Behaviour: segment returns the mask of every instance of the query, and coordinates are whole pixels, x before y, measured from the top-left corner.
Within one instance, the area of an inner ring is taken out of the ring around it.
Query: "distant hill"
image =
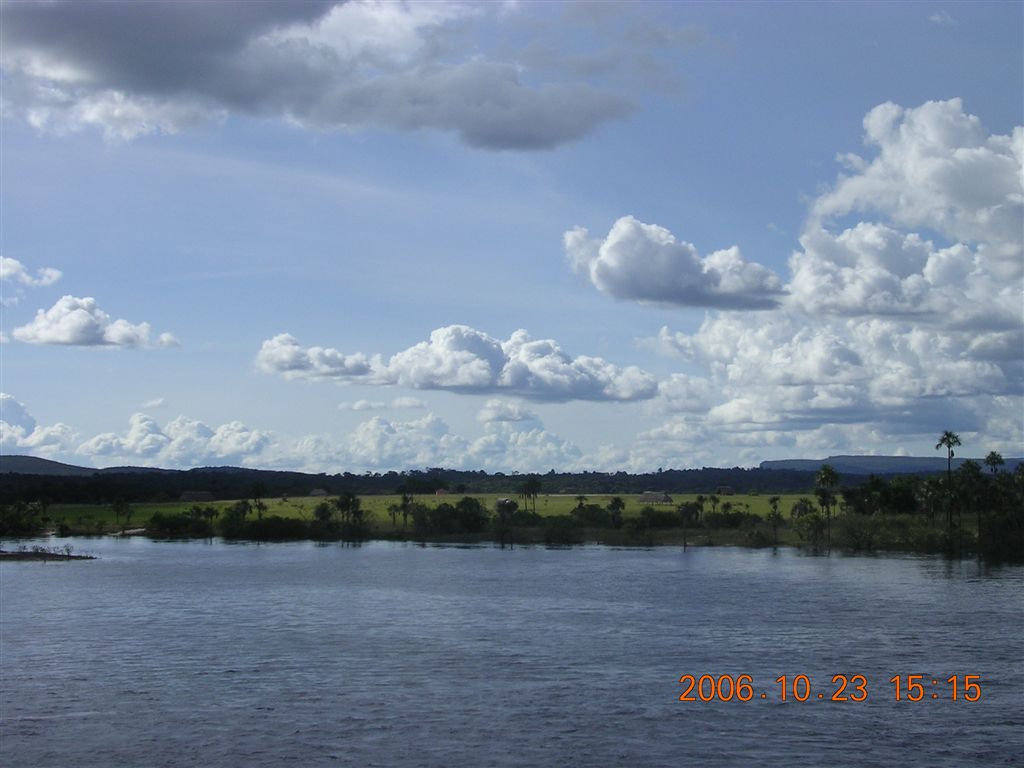
[[[71,465],[36,457],[19,455],[2,455],[0,459],[0,474],[24,474],[54,476],[90,476],[98,471],[95,469]]]
[[[947,471],[947,459],[941,456],[923,457],[889,456],[859,456],[839,455],[817,460],[799,459],[763,461],[759,464],[760,469],[773,470],[817,471],[823,464],[830,464],[840,475],[927,474]],[[1003,469],[1012,472],[1019,464],[1024,463],[1024,458],[1007,458]],[[952,464],[954,469],[962,465],[968,458],[954,458]],[[984,466],[983,459],[975,457],[974,461]]]
[[[126,466],[109,467],[100,469],[78,466],[32,456],[18,455],[0,455],[0,474],[22,474],[73,477],[90,476],[98,474],[135,474],[158,473],[173,473],[183,471],[148,467]]]

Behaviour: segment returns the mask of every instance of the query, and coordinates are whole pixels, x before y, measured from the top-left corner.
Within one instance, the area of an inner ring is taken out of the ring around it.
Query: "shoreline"
[[[185,542],[218,540],[223,543],[236,544],[310,543],[323,545],[336,544],[351,546],[378,543],[406,544],[420,546],[449,546],[458,547],[489,546],[513,549],[539,547],[562,549],[591,546],[618,548],[660,549],[664,548],[693,549],[738,548],[752,551],[790,549],[813,555],[863,556],[906,555],[939,555],[954,559],[973,559],[978,553],[969,551],[954,553],[937,548],[922,549],[897,546],[854,548],[833,543],[832,547],[811,545],[781,537],[779,541],[753,541],[741,536],[717,536],[713,534],[736,533],[722,530],[702,531],[697,535],[679,536],[677,531],[661,531],[651,537],[599,536],[585,535],[569,540],[546,540],[543,535],[517,535],[504,540],[492,534],[437,534],[423,537],[395,535],[379,535],[356,539],[294,537],[280,538],[164,536],[146,533],[144,529],[137,528],[122,532],[99,534],[74,534],[60,538],[87,539],[107,538],[122,539],[142,537],[155,542]],[[32,549],[0,550],[0,561],[43,562],[73,560],[95,560],[97,556],[77,554],[70,551],[70,545],[48,548],[35,544]],[[1016,560],[993,560],[992,564],[1016,564]],[[42,536],[57,536],[56,532],[49,532]]]

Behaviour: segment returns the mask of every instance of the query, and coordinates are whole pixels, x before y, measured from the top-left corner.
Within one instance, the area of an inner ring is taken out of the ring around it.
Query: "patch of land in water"
[[[24,549],[13,551],[0,550],[0,561],[55,561],[78,560],[95,560],[96,556],[76,554],[62,550],[50,550],[36,547],[30,550]]]

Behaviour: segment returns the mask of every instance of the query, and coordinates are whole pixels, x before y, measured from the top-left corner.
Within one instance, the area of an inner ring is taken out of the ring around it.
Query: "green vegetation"
[[[589,541],[613,545],[691,545],[796,546],[829,552],[834,545],[846,551],[896,550],[946,553],[951,556],[981,555],[991,560],[1024,561],[1024,464],[1011,473],[1002,471],[1003,458],[993,451],[983,460],[988,472],[971,460],[952,470],[951,461],[960,437],[946,431],[935,447],[947,449],[947,473],[933,476],[868,477],[857,484],[845,483],[832,466],[823,465],[814,476],[814,490],[807,494],[733,494],[723,487],[713,494],[623,494],[543,493],[541,479],[531,475],[514,486],[517,496],[496,493],[452,495],[405,483],[398,494],[360,496],[346,490],[335,496],[268,497],[263,483],[254,484],[247,499],[203,503],[113,503],[82,505],[15,502],[0,507],[0,536],[32,536],[50,529],[64,536],[143,532],[153,537],[180,538],[221,536],[236,539],[269,540],[301,539],[358,541],[372,539],[431,541],[495,541],[503,545],[528,544],[570,545]]]
[[[977,474],[967,465],[952,476],[973,485],[957,489],[961,510],[957,515],[935,514],[946,505],[944,478],[868,478],[862,485],[846,487],[824,503],[812,495],[729,495],[712,499],[696,493],[673,497],[672,504],[646,505],[639,497],[593,495],[582,500],[570,495],[539,495],[535,506],[494,494],[464,497],[393,495],[388,496],[285,499],[265,499],[261,508],[247,500],[193,504],[135,504],[133,522],[150,536],[173,538],[221,536],[227,538],[265,540],[309,539],[320,540],[400,539],[424,541],[495,541],[506,544],[570,545],[590,541],[612,545],[743,546],[791,545],[826,552],[830,545],[849,551],[900,550],[965,554],[980,552],[1000,560],[1020,560],[1024,545],[1021,508],[1024,503],[1024,472]],[[0,512],[0,522],[9,530],[27,520],[32,522],[20,535],[36,534],[48,528],[67,534],[93,535],[123,531],[126,517],[108,505],[58,505],[50,507],[44,523],[38,506],[21,505]],[[1018,499],[1017,506],[1000,500],[1008,496]]]

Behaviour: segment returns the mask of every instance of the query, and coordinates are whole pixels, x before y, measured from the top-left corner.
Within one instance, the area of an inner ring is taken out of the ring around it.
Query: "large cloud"
[[[919,322],[980,330],[1003,330],[1020,326],[1021,278],[1023,272],[1024,192],[1020,170],[1024,161],[1024,129],[1017,126],[1009,136],[987,135],[977,117],[964,113],[959,98],[906,110],[888,102],[875,108],[865,118],[866,143],[878,152],[871,161],[852,155],[842,156],[849,172],[842,174],[833,188],[814,201],[799,250],[790,257],[792,307],[807,311],[851,315],[917,315]],[[863,220],[836,233],[830,229],[831,222],[858,214],[875,215],[879,220]]]
[[[98,457],[111,461],[135,463],[151,466],[188,467],[210,464],[254,464],[273,440],[271,433],[251,429],[237,420],[213,428],[202,422],[180,416],[161,427],[152,417],[138,412],[130,418],[128,429],[122,433],[107,432],[99,434],[80,444],[76,449],[76,454],[94,459]]]
[[[148,323],[133,324],[123,319],[112,320],[108,314],[99,308],[95,299],[90,297],[80,298],[66,294],[47,310],[38,310],[36,316],[29,324],[13,329],[14,338],[27,343],[84,346],[116,346],[133,347],[147,344],[151,329]],[[158,346],[173,346],[178,343],[171,334],[165,333],[158,338]]]
[[[453,325],[433,330],[430,338],[394,355],[385,363],[380,356],[347,355],[335,349],[317,347],[303,348],[294,337],[284,333],[263,342],[257,357],[257,366],[265,372],[278,373],[291,378],[331,378],[339,381],[395,384],[415,389],[437,389],[469,393],[503,392],[541,400],[598,400],[627,401],[648,399],[656,394],[657,386],[654,377],[635,367],[620,368],[600,358],[584,356],[569,357],[554,340],[532,340],[524,330],[517,331],[505,342],[467,326]]]
[[[822,449],[863,450],[864,444],[893,445],[912,443],[951,428],[1002,450],[1016,451],[1024,440],[1024,364],[1022,128],[1015,128],[1011,136],[989,136],[956,99],[907,109],[883,103],[865,118],[866,142],[878,152],[870,161],[845,155],[846,173],[814,202],[798,249],[789,260],[791,276],[783,305],[769,313],[710,312],[696,333],[661,331],[657,343],[706,370],[706,386],[694,387],[692,377],[681,379],[682,389],[662,383],[662,399],[670,403],[707,402],[707,416],[683,416],[642,436],[637,445],[683,444],[706,437],[739,448],[754,435],[761,446],[790,445],[794,452]],[[709,401],[700,396],[710,390],[716,395]]]
[[[283,374],[286,378],[320,378],[353,379],[370,376],[374,368],[379,366],[379,362],[370,360],[363,354],[345,355],[332,348],[315,347],[303,348],[295,337],[289,334],[280,334],[263,342],[257,357],[257,364],[260,369],[266,372]]]
[[[641,222],[630,215],[616,220],[606,238],[599,240],[591,239],[586,229],[578,227],[564,234],[564,248],[574,269],[587,277],[596,288],[617,298],[650,303],[685,306],[762,309],[776,306],[782,293],[780,278],[761,264],[744,261],[737,247],[716,251],[702,259],[693,245],[676,239],[671,232],[660,226]]]
[[[855,212],[875,212],[902,229],[932,229],[952,241],[984,244],[989,268],[1013,277],[1021,275],[1021,235],[1024,224],[1024,196],[1020,169],[1024,160],[1024,127],[1017,126],[1010,135],[988,135],[978,117],[964,113],[961,99],[928,102],[919,107],[906,109],[889,102],[873,108],[864,119],[865,143],[878,152],[870,162],[852,154],[843,157],[852,173],[841,176],[834,188],[817,199],[812,207],[812,224]]]
[[[455,132],[466,144],[495,149],[539,149],[578,139],[601,123],[622,116],[631,108],[625,98],[579,81],[529,83],[516,61],[495,60],[459,39],[455,30],[490,9],[453,3],[317,2],[220,3],[197,14],[191,4],[178,2],[112,3],[82,1],[73,3],[15,3],[5,8],[2,38],[6,99],[37,127],[61,131],[96,125],[109,135],[127,138],[154,131],[171,132],[231,113],[277,117],[322,131],[373,126],[402,130],[431,129]]]

